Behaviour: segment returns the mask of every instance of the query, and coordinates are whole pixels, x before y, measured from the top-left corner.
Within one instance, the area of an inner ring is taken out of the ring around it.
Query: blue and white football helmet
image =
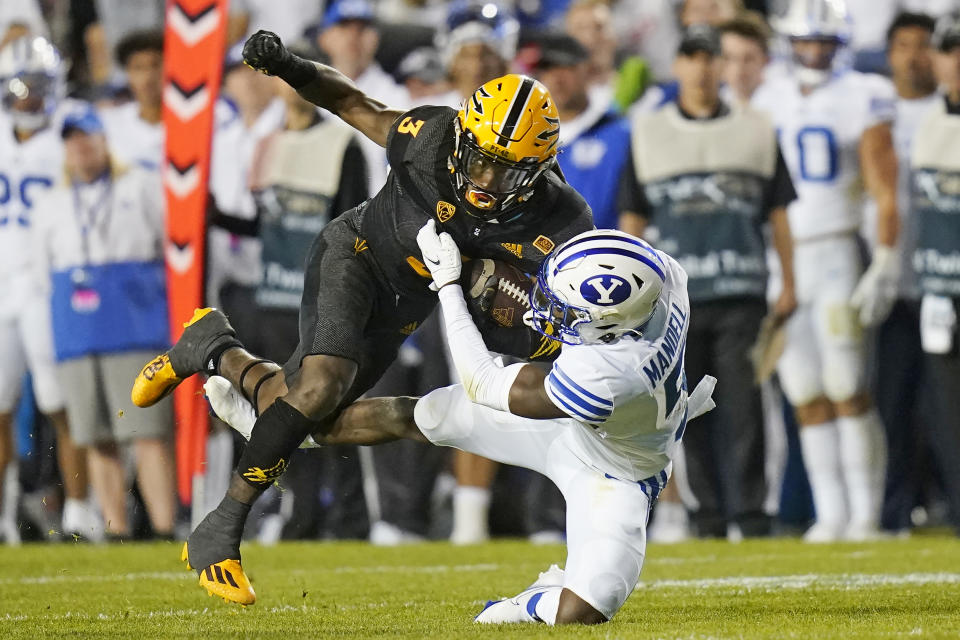
[[[821,61],[805,60],[792,52],[791,57],[795,75],[801,84],[807,86],[817,86],[824,83],[845,63],[842,51],[850,42],[852,35],[852,22],[843,0],[791,0],[785,15],[771,17],[770,21],[777,33],[784,37],[791,43],[799,41],[831,41],[836,43],[836,50],[830,59]]]
[[[49,41],[42,37],[24,36],[8,43],[0,52],[0,99],[4,112],[8,114],[17,128],[32,131],[46,127],[65,92],[64,68],[59,52]]]
[[[576,236],[558,247],[542,264],[530,296],[531,310],[531,327],[543,334],[571,345],[609,343],[626,334],[640,336],[656,310],[664,285],[666,267],[662,258],[649,244],[627,233],[613,230],[592,230]]]

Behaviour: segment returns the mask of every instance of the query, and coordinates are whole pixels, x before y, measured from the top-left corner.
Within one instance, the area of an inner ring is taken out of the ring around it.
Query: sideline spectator
[[[112,157],[117,162],[138,166],[148,170],[159,171],[163,161],[164,129],[162,121],[163,79],[163,34],[161,30],[133,32],[118,43],[115,53],[116,61],[125,73],[133,100],[126,104],[104,110],[102,116]]]
[[[379,45],[379,33],[375,24],[373,7],[368,0],[334,0],[324,15],[322,29],[318,35],[316,43],[329,59],[332,66],[352,80],[363,92],[386,104],[401,108],[409,103],[409,97],[404,89],[376,62],[374,57]],[[364,137],[361,141],[367,163],[369,193],[375,193],[386,182],[387,162],[384,148]]]
[[[850,25],[841,3],[821,2],[812,13],[806,0],[793,0],[788,13],[774,23],[778,32],[788,43],[793,57],[787,73],[768,78],[752,99],[752,105],[765,111],[776,124],[798,197],[788,208],[790,227],[796,244],[794,258],[799,308],[785,325],[786,341],[776,372],[800,426],[799,437],[816,510],[816,522],[805,534],[805,542],[822,543],[840,539],[865,540],[878,536],[886,458],[884,431],[869,391],[865,328],[881,323],[895,299],[899,262],[894,250],[899,226],[896,197],[897,162],[890,129],[895,115],[893,84],[881,77],[846,69],[842,59]],[[859,235],[866,196],[877,204],[877,245],[865,270]]]
[[[726,101],[734,105],[748,105],[754,93],[763,83],[765,70],[770,60],[769,47],[770,31],[763,19],[757,14],[750,12],[745,13],[721,24],[719,30],[721,35],[722,55],[724,64],[723,73],[724,87],[720,90]]]
[[[65,117],[62,127],[67,181],[52,188],[37,204],[32,244],[36,257],[36,282],[41,291],[49,296],[58,369],[74,441],[87,448],[91,483],[104,514],[108,536],[125,538],[131,535],[126,505],[126,475],[118,444],[132,443],[139,484],[156,537],[172,540],[175,503],[171,405],[169,399],[146,411],[133,408],[129,395],[129,382],[152,352],[169,342],[162,242],[164,232],[162,190],[157,177],[137,170],[122,171],[112,167],[102,124],[92,107]]]
[[[164,25],[165,2],[161,0],[94,0],[97,20],[87,26],[83,35],[90,74],[90,79],[95,87],[122,86],[123,81],[118,68],[113,65],[112,53],[120,42],[133,32],[162,29]]]
[[[945,94],[923,119],[914,136],[912,161],[914,213],[920,226],[914,262],[923,298],[921,310],[921,335],[936,414],[930,422],[932,447],[938,460],[955,526],[960,534],[960,467],[956,463],[960,455],[960,413],[957,409],[957,391],[960,387],[960,333],[957,328],[960,311],[960,272],[957,268],[960,243],[960,197],[955,186],[960,176],[960,160],[957,156],[957,141],[960,131],[960,24],[952,18],[943,18],[938,22],[934,37],[936,75]]]
[[[796,197],[776,139],[776,132],[766,116],[750,109],[731,110],[719,97],[721,66],[719,33],[708,25],[697,25],[685,31],[674,66],[680,89],[678,100],[653,113],[639,114],[631,121],[631,156],[623,178],[621,206],[625,216],[639,216],[655,227],[649,235],[657,246],[675,257],[687,272],[692,314],[685,363],[692,380],[709,373],[717,376],[717,410],[686,430],[684,437],[689,483],[700,506],[691,517],[699,536],[726,537],[729,524],[737,524],[744,536],[769,535],[771,522],[764,513],[763,432],[760,395],[749,355],[766,312],[767,269],[762,226],[769,221],[784,276],[784,289],[772,312],[781,323],[797,306],[793,293],[792,248],[785,206]]]
[[[611,110],[609,104],[588,89],[591,69],[589,53],[570,35],[549,35],[540,39],[538,58],[533,67],[535,76],[547,87],[558,109],[561,124],[558,162],[567,180],[585,199],[592,209],[594,222],[597,228],[617,229],[619,213],[616,200],[618,184],[629,150],[629,124]]]
[[[446,73],[439,52],[432,47],[418,47],[405,56],[398,66],[396,72],[397,79],[406,89],[412,104],[428,104],[434,101],[436,97],[448,92],[450,88],[446,80]]]
[[[671,0],[646,0],[639,2],[632,0],[622,0],[613,4],[613,24],[617,34],[617,39],[624,53],[640,56],[650,64],[655,82],[663,82],[672,78],[671,69],[673,55],[678,45],[680,36],[674,4]]]
[[[927,440],[925,424],[930,423],[930,417],[919,413],[925,399],[923,391],[930,384],[925,370],[920,335],[920,291],[912,262],[916,247],[918,227],[911,204],[911,148],[915,131],[927,113],[943,99],[936,92],[931,39],[935,24],[933,19],[923,14],[901,13],[891,24],[888,31],[888,58],[897,95],[893,137],[899,163],[897,197],[902,226],[897,248],[901,266],[897,299],[888,318],[878,327],[876,347],[876,389],[877,408],[886,429],[889,453],[886,482],[883,521],[884,528],[905,532],[912,528],[911,513],[918,502],[921,481],[926,477],[921,460],[921,453]],[[864,229],[876,229],[874,216],[866,215]]]
[[[490,16],[483,15],[482,6],[475,2],[453,2],[444,26],[437,36],[437,44],[452,87],[449,93],[439,98],[437,103],[456,108],[480,86],[486,82],[509,72],[510,64],[516,54],[517,38],[517,25],[511,15],[501,6],[491,3],[497,10]]]
[[[55,128],[65,106],[61,98],[64,91],[63,71],[59,53],[45,38],[27,36],[11,42],[0,51],[0,105],[0,182],[5,193],[0,203],[0,364],[0,502],[3,502],[5,472],[13,456],[13,411],[23,385],[24,374],[29,369],[38,406],[49,418],[57,433],[57,453],[65,496],[62,524],[64,533],[78,533],[87,537],[99,535],[98,523],[87,507],[88,487],[85,453],[71,439],[62,393],[56,374],[48,304],[36,291],[30,273],[36,257],[30,250],[30,230],[37,199],[59,179],[63,164],[63,144]],[[4,537],[10,545],[19,542],[18,528],[6,519]]]
[[[593,100],[607,107],[616,96],[618,108],[623,110],[642,94],[650,80],[650,69],[642,58],[632,57],[626,62],[624,70],[618,74],[616,59],[617,43],[612,22],[612,14],[609,4],[603,0],[575,0],[567,11],[564,22],[566,33],[576,39],[588,53],[589,72],[586,79]]]
[[[287,44],[294,44],[303,38],[308,28],[316,24],[320,19],[325,0],[239,0],[230,0],[226,39],[228,47],[244,42],[250,35],[261,29],[274,32]]]

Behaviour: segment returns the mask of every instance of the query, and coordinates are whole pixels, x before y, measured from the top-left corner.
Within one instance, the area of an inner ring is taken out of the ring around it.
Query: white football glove
[[[883,321],[889,313],[897,297],[897,286],[900,275],[900,262],[897,250],[883,245],[877,245],[874,251],[873,258],[868,268],[859,281],[851,297],[851,304],[858,309],[861,324],[865,327],[872,327]]]
[[[431,219],[418,231],[417,242],[422,254],[424,264],[430,272],[433,278],[433,287],[436,291],[448,284],[459,282],[462,264],[461,256],[458,246],[448,232],[436,233],[436,221]]]

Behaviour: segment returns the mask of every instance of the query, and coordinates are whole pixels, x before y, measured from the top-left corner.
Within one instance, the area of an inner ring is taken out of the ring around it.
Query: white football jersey
[[[663,252],[658,252],[666,266],[666,280],[660,304],[642,339],[624,338],[610,344],[565,345],[545,381],[546,392],[556,406],[581,424],[575,431],[574,446],[581,458],[601,469],[615,471],[618,479],[638,481],[653,478],[661,489],[668,477],[668,466],[674,450],[682,435],[687,419],[687,391],[683,360],[689,323],[689,303],[686,286],[688,277],[679,264]]]
[[[152,124],[141,119],[139,115],[139,105],[134,101],[117,107],[105,109],[100,112],[105,129],[112,157],[120,163],[152,171],[159,171],[163,161],[164,145],[164,128],[162,123]]]
[[[33,208],[38,198],[62,178],[64,171],[63,145],[58,126],[52,125],[35,133],[21,144],[15,137],[12,124],[7,116],[0,114],[0,212],[0,288],[3,294],[3,304],[19,304],[9,296],[14,296],[18,301],[20,291],[10,289],[30,271],[30,229]]]
[[[890,81],[880,76],[849,71],[839,74],[807,95],[803,95],[796,80],[791,76],[774,77],[757,90],[752,102],[755,107],[768,112],[778,130],[780,147],[799,198],[788,206],[788,218],[794,239],[800,241],[820,236],[856,231],[860,226],[863,208],[863,194],[859,157],[859,142],[864,131],[880,123],[893,121],[895,114],[895,93]]]

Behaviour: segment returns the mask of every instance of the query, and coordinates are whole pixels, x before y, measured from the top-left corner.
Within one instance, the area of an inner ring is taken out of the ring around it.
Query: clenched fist
[[[292,55],[285,47],[277,34],[269,31],[259,30],[248,38],[243,47],[243,61],[250,67],[262,73],[269,75],[278,75],[290,62]]]

